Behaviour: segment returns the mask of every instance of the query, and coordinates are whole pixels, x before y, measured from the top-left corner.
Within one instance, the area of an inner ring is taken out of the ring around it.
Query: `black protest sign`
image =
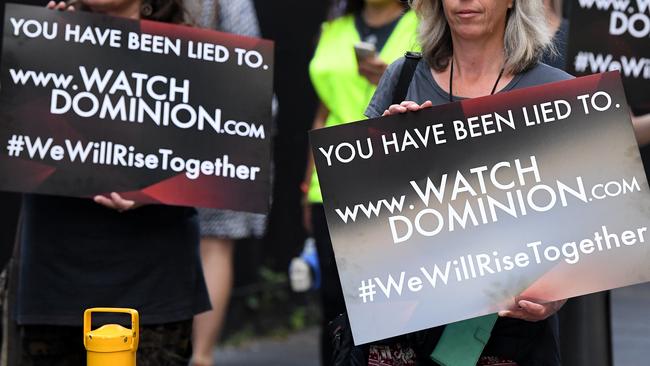
[[[569,43],[567,59],[567,72],[577,76],[616,70],[620,70],[628,99],[633,113],[638,115],[650,113],[650,98],[647,93],[650,89],[650,0],[578,0],[573,2],[570,20]]]
[[[268,205],[273,59],[272,42],[185,26],[112,17],[85,12],[65,12],[8,4],[5,15],[0,100],[0,138],[6,145],[5,153],[0,154],[0,189],[4,190],[81,197],[117,192],[138,202],[210,207],[265,213]]]

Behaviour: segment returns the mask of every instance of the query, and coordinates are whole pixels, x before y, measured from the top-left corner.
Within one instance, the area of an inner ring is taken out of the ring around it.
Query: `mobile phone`
[[[375,57],[377,54],[376,48],[373,43],[365,42],[359,42],[354,45],[355,52],[357,60],[361,60]]]

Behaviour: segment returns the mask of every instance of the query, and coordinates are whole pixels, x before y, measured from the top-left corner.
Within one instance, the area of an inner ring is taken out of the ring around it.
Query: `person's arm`
[[[631,116],[632,122],[634,129],[637,141],[640,147],[642,147],[650,143],[650,113],[645,115],[637,116]]]
[[[303,194],[303,225],[308,232],[311,232],[311,212],[308,203],[307,196],[311,181],[315,164],[311,148],[308,148],[308,160],[304,178],[300,188]],[[312,129],[318,129],[324,127],[329,114],[327,107],[321,102],[318,107],[316,112],[312,126]]]

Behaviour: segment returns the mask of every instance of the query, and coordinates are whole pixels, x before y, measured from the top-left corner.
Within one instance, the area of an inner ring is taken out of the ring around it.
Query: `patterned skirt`
[[[210,236],[225,239],[259,238],[265,234],[267,215],[231,211],[227,210],[198,208],[201,237]]]

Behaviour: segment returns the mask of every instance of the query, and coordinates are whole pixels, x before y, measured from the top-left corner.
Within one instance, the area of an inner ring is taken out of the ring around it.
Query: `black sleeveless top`
[[[90,307],[127,307],[139,310],[142,324],[157,324],[191,319],[194,314],[210,309],[210,304],[204,281],[198,248],[199,235],[196,211],[192,208],[152,205],[121,213],[104,207],[88,199],[34,195],[25,195],[23,201],[23,222],[20,241],[22,246],[17,315],[18,324],[59,325],[82,325],[83,310]]]

